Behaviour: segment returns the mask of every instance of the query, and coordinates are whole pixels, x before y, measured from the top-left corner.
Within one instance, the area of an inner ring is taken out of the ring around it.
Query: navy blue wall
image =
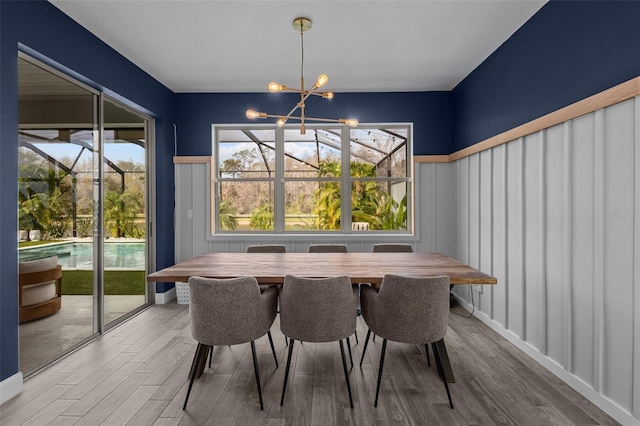
[[[413,151],[415,155],[424,155],[449,154],[451,150],[452,114],[451,92],[419,92],[417,93],[337,93],[331,101],[314,96],[306,102],[306,115],[313,117],[344,118],[356,118],[362,123],[414,122],[414,144]],[[253,109],[270,113],[286,115],[299,99],[299,95],[294,94],[250,93],[228,94],[176,94],[176,115],[178,142],[178,155],[203,155],[208,156],[212,155],[211,132],[211,124],[236,123],[275,123],[275,119],[257,120],[248,120],[245,116],[246,109]]]
[[[461,149],[527,122],[640,75],[640,1],[552,1],[544,6],[508,40],[453,90],[455,123],[453,151]]]
[[[18,372],[18,340],[17,247],[15,236],[17,228],[17,121],[17,60],[19,45],[22,50],[35,54],[38,58],[62,70],[75,70],[71,74],[89,85],[113,95],[121,100],[128,99],[126,103],[140,109],[156,118],[156,156],[157,168],[163,172],[157,174],[157,230],[162,231],[157,236],[157,267],[163,267],[173,264],[173,155],[174,151],[173,124],[173,93],[84,29],[49,3],[44,1],[1,1],[0,2],[0,154],[0,220],[0,252],[2,256],[0,260],[0,316],[0,381]]]

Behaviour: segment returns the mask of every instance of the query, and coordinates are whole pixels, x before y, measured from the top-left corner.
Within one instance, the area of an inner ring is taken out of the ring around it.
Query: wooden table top
[[[380,283],[385,274],[394,274],[419,277],[445,275],[449,276],[451,284],[497,284],[497,279],[440,253],[368,253],[207,253],[155,272],[147,276],[149,282],[187,282],[189,277],[196,276],[211,278],[229,278],[241,276],[255,276],[259,283],[268,284],[281,284],[286,274],[307,277],[324,277],[348,275],[353,283]]]

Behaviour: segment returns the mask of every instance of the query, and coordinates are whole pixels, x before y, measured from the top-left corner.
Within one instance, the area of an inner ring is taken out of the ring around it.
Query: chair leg
[[[373,340],[375,343],[376,336],[377,335],[373,334]]]
[[[357,332],[354,332],[355,340],[356,340],[356,344],[360,344],[359,343]]]
[[[200,347],[200,343],[199,342],[196,348],[196,352],[193,359],[192,364],[190,368],[190,371],[187,377],[189,379],[193,376],[195,376],[195,370],[197,369],[198,359],[198,351]]]
[[[255,342],[251,340],[251,346],[254,366],[254,370],[256,379],[257,386],[261,410],[263,410],[263,404],[260,381],[259,370],[256,353],[255,346]]]
[[[212,345],[209,350],[209,369],[211,368],[212,364],[212,357],[214,348]]]
[[[275,362],[276,367],[277,369],[279,365],[278,364],[277,356],[276,354],[274,345],[271,333],[269,330],[267,334],[272,351]]]
[[[289,348],[287,361],[284,380],[283,388],[280,405],[283,406],[283,405],[288,377],[292,355],[294,343],[294,339],[290,339],[290,343]]]
[[[436,343],[432,343],[432,349],[433,351],[436,364],[439,374],[443,381],[445,386],[451,409],[454,409],[451,396],[447,381],[444,375],[441,362]]]
[[[371,330],[369,328],[366,337],[362,354],[360,362],[360,367],[362,366],[363,360],[364,359],[368,343],[371,334]]]
[[[351,349],[350,340],[348,336],[346,339],[348,351],[349,352],[349,356],[351,363],[351,364],[352,369],[354,365],[353,362],[352,353]]]
[[[203,351],[204,345],[200,343],[198,343],[196,351],[189,376],[190,380],[185,400],[183,407],[183,410],[186,410],[187,403],[190,395],[195,377],[199,359]]]
[[[350,406],[353,410],[353,406],[352,395],[350,385],[349,375],[346,362],[343,344],[341,339],[339,342],[340,346],[344,372],[350,402]],[[348,343],[348,338],[347,341]]]
[[[425,349],[427,361],[429,367],[431,366],[430,361],[429,351],[428,348],[428,344],[425,344]]]
[[[376,395],[375,400],[374,407],[377,407],[379,393],[380,389],[381,381],[383,370],[385,354],[386,354],[386,350],[387,340],[383,338],[383,342],[380,362],[378,374],[377,386],[376,391]]]

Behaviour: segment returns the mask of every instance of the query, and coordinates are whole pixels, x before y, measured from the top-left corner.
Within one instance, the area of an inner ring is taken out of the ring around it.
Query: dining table
[[[385,275],[392,274],[416,277],[448,276],[452,285],[486,284],[491,285],[497,284],[497,279],[455,259],[440,253],[404,252],[400,253],[378,252],[352,252],[348,253],[206,253],[180,262],[147,275],[147,282],[187,282],[190,277],[195,276],[220,279],[247,276],[254,276],[260,284],[282,285],[287,275],[315,278],[338,276],[349,276],[353,284],[366,283],[378,286]],[[445,379],[449,382],[455,381],[446,349],[443,342],[437,346],[441,358]],[[205,365],[201,365],[198,369],[200,374]]]

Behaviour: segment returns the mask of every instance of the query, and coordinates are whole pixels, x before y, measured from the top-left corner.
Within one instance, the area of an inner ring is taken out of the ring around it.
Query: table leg
[[[447,382],[450,383],[454,383],[455,379],[447,352],[446,347],[444,343],[444,338],[436,343],[437,348],[440,358],[444,375]]]

